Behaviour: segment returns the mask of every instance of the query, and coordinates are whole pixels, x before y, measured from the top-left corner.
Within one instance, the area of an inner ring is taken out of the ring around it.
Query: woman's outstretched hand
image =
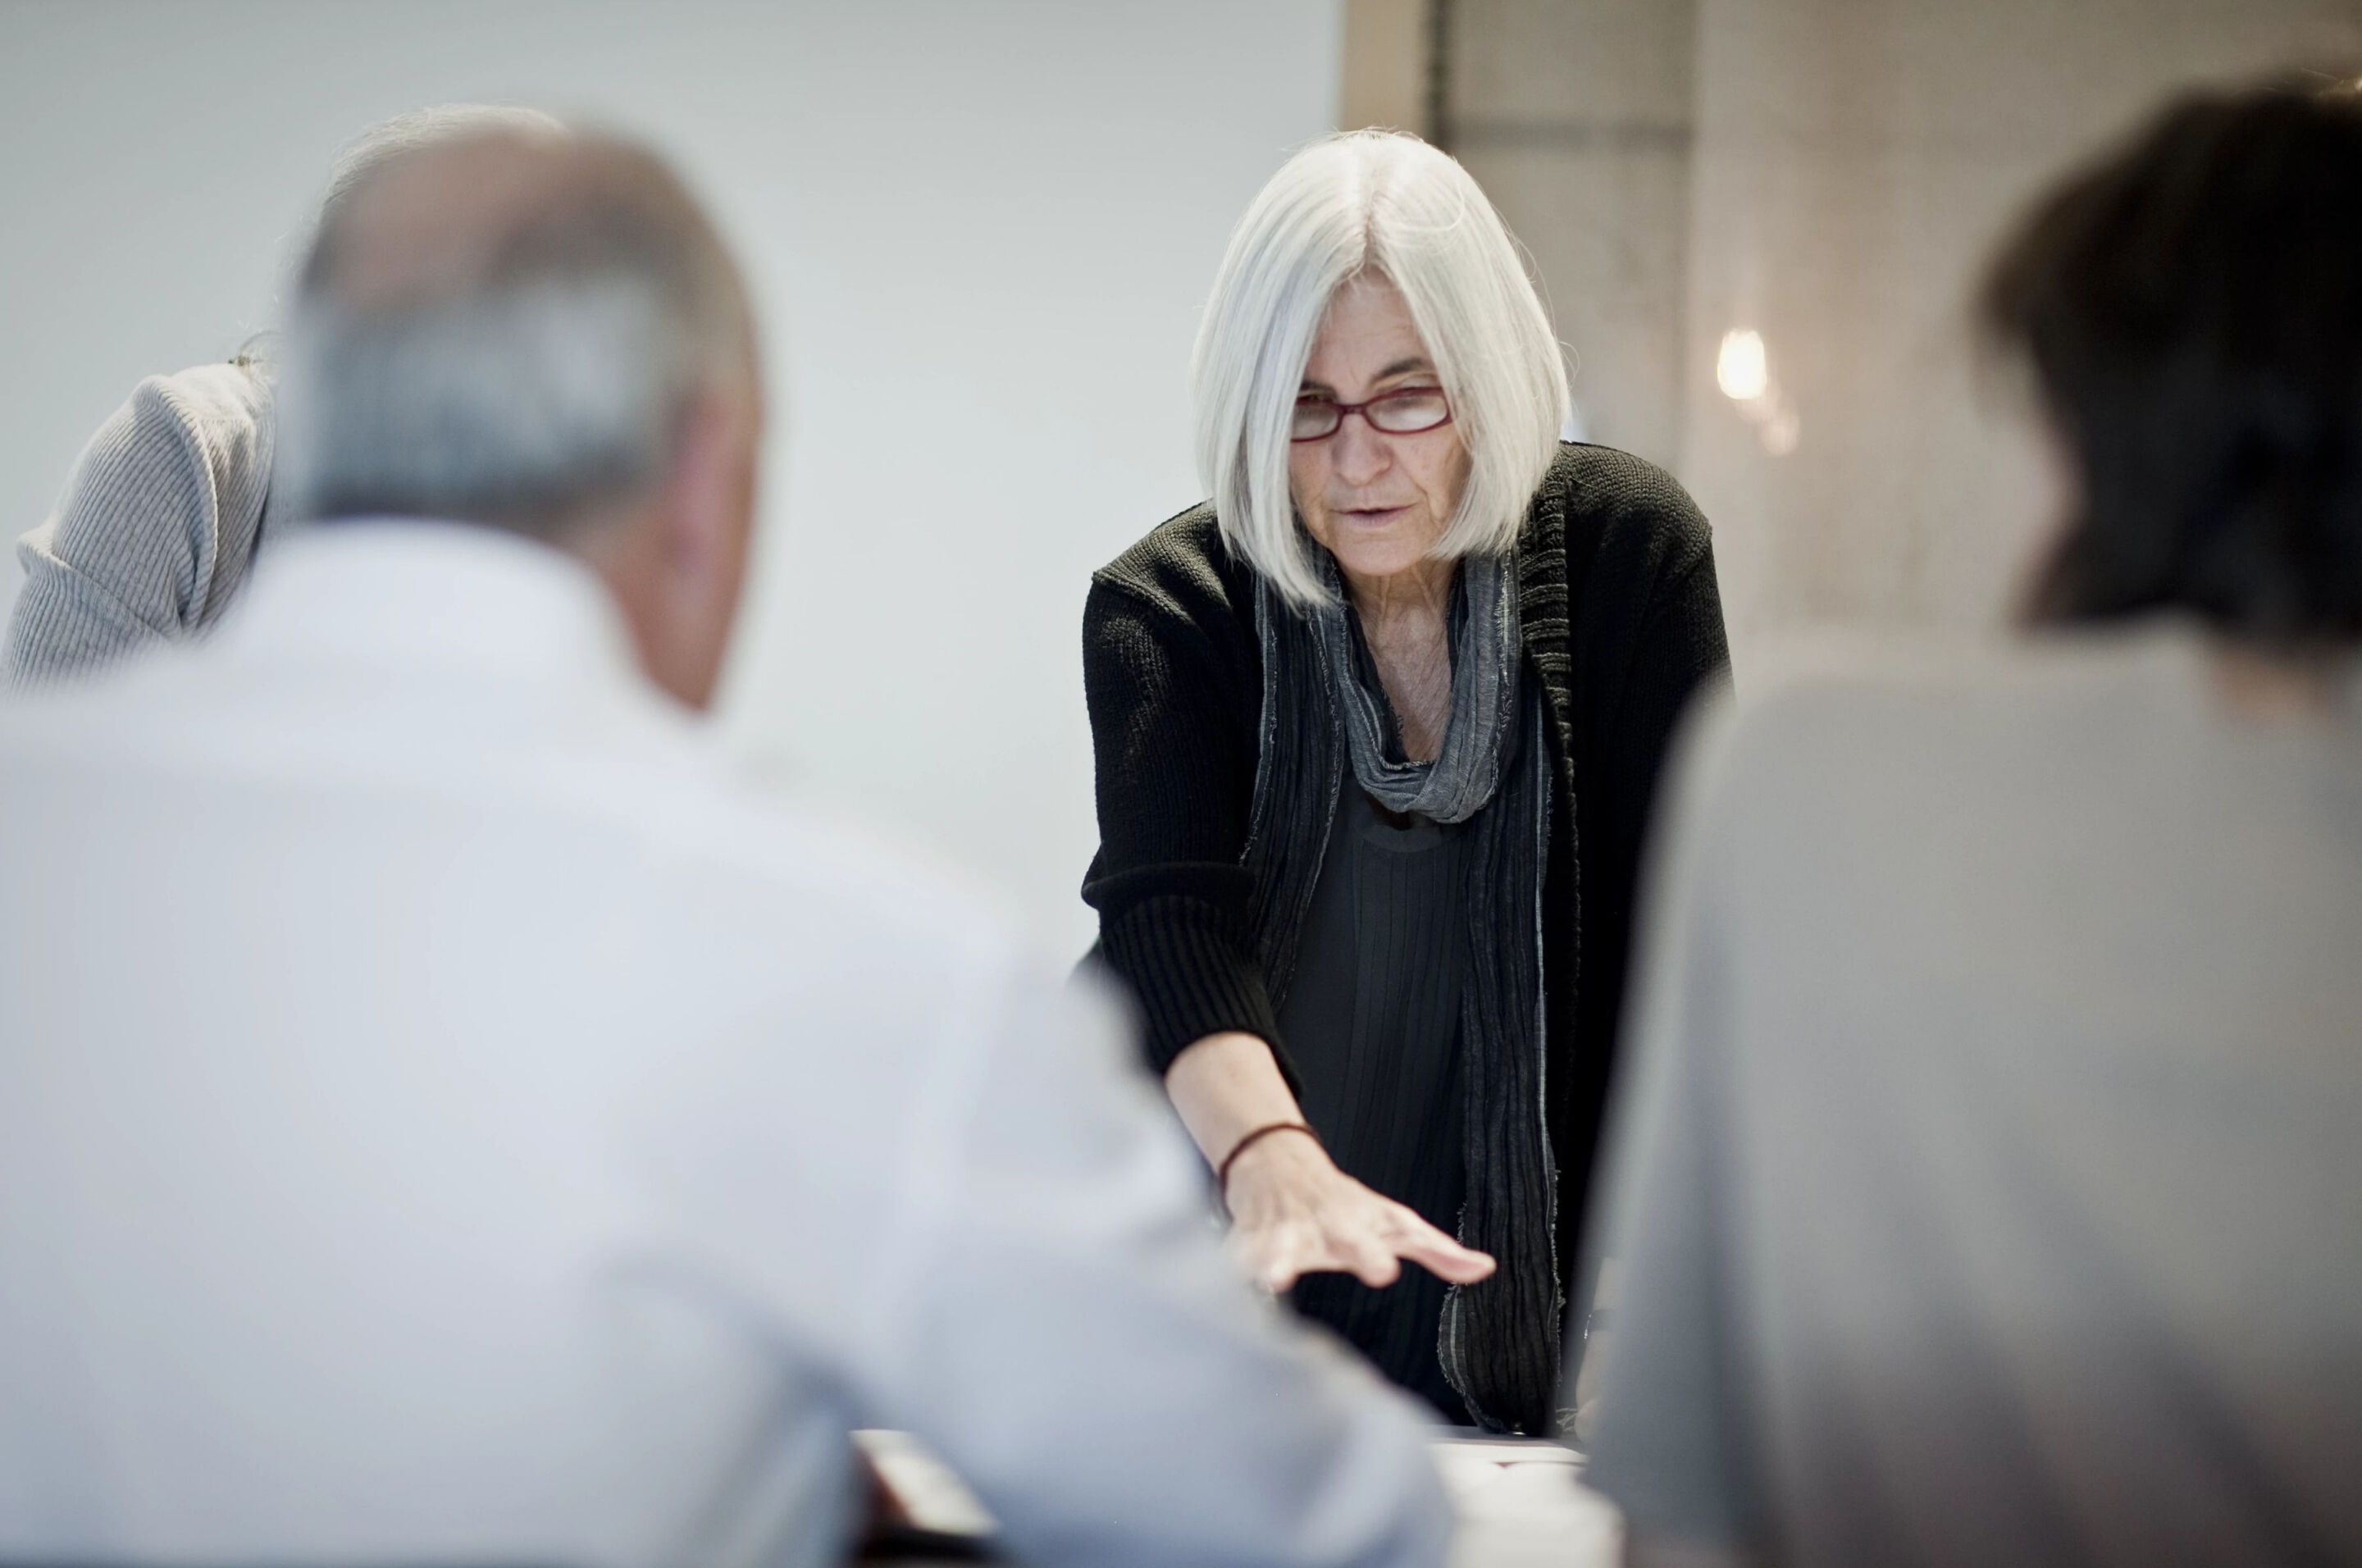
[[[1465,1248],[1406,1206],[1387,1198],[1341,1171],[1312,1138],[1292,1131],[1264,1136],[1241,1154],[1229,1171],[1226,1199],[1233,1220],[1232,1247],[1255,1284],[1275,1294],[1290,1287],[1304,1274],[1330,1271],[1350,1273],[1373,1288],[1391,1285],[1399,1275],[1402,1260],[1417,1263],[1449,1283],[1469,1284],[1489,1275],[1496,1265],[1490,1255]]]
[[[1399,1276],[1401,1260],[1416,1262],[1449,1283],[1473,1283],[1494,1272],[1493,1257],[1463,1247],[1402,1204],[1390,1200],[1340,1171],[1315,1139],[1298,1132],[1272,1132],[1259,1137],[1230,1163],[1225,1200],[1234,1221],[1233,1245],[1254,1282],[1273,1293],[1290,1287],[1304,1273],[1349,1272],[1374,1287],[1390,1285]],[[1184,1050],[1166,1071],[1166,1088],[1175,1110],[1211,1165],[1219,1168],[1249,1133],[1275,1123],[1301,1122],[1302,1113],[1264,1041],[1250,1033],[1228,1032],[1203,1037]]]

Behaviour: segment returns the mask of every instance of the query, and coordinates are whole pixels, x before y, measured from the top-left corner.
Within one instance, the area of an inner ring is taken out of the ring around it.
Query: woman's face
[[[1418,567],[1456,512],[1470,466],[1455,423],[1408,435],[1378,432],[1361,415],[1348,415],[1330,436],[1290,445],[1289,469],[1292,497],[1309,533],[1333,554],[1349,580],[1388,578]],[[1440,380],[1397,288],[1378,271],[1363,271],[1339,289],[1330,303],[1307,363],[1299,394],[1354,404],[1406,388],[1440,386]]]

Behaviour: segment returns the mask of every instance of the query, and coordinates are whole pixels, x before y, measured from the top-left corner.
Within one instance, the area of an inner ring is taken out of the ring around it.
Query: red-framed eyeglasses
[[[1325,439],[1339,431],[1347,414],[1360,414],[1373,429],[1388,434],[1416,434],[1437,428],[1451,420],[1451,411],[1440,388],[1403,388],[1358,403],[1346,403],[1319,395],[1300,396],[1294,404],[1290,433],[1290,442],[1298,444]]]

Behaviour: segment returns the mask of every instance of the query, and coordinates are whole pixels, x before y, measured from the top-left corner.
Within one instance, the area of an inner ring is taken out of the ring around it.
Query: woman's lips
[[[1388,526],[1404,519],[1410,509],[1407,505],[1384,508],[1341,509],[1333,513],[1341,520],[1355,527],[1372,529]]]

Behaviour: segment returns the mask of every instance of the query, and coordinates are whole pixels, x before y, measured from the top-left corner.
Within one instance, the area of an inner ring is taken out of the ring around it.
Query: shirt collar
[[[554,547],[503,530],[466,524],[408,518],[365,518],[316,525],[289,535],[259,559],[248,593],[220,627],[213,644],[222,657],[435,669],[530,682],[622,681],[646,688],[622,619],[602,584],[583,562]]]

